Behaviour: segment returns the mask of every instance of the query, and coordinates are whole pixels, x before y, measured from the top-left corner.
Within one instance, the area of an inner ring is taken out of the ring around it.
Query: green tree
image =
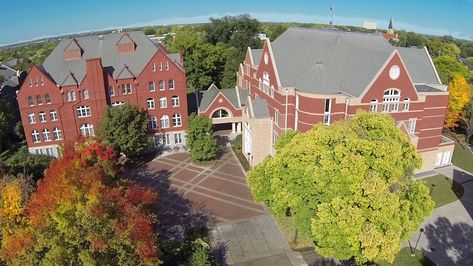
[[[473,57],[469,57],[471,58],[467,58],[465,63],[466,63],[467,66],[469,70],[473,70]]]
[[[128,156],[137,156],[143,153],[148,148],[147,127],[147,118],[145,113],[141,111],[139,106],[130,105],[125,105],[114,107],[108,107],[99,125],[99,137],[103,139],[106,144],[113,145],[118,152],[122,152]]]
[[[295,134],[290,142],[279,147],[274,157],[269,157],[249,172],[248,181],[256,201],[265,202],[272,213],[278,216],[291,216],[295,226],[300,234],[312,236],[318,252],[324,256],[345,260],[354,260],[358,263],[377,261],[385,261],[392,262],[400,247],[401,239],[408,239],[424,219],[432,211],[434,204],[424,183],[413,179],[413,169],[421,166],[421,160],[407,136],[396,127],[395,122],[390,116],[373,113],[359,112],[353,119],[337,122],[328,127],[320,123],[307,132]]]
[[[238,52],[236,48],[232,47],[231,47],[226,50],[224,70],[223,70],[221,82],[221,88],[234,88],[236,85],[236,73],[238,70],[239,66],[241,62],[238,59]]]
[[[12,141],[15,137],[14,130],[16,122],[15,117],[14,111],[6,101],[0,99],[0,152],[2,152],[9,147],[12,143]]]
[[[5,81],[5,77],[1,74],[0,75],[0,85]]]
[[[144,27],[143,30],[144,34],[149,35],[154,35],[155,33],[156,32],[154,27]]]
[[[31,154],[28,150],[26,146],[22,146],[5,161],[7,167],[10,174],[15,176],[21,174],[28,176],[28,175],[32,175],[35,180],[40,179],[43,175],[45,170],[49,165],[52,157],[45,155]]]
[[[441,80],[444,84],[448,84],[453,78],[455,75],[459,75],[464,77],[468,79],[470,78],[470,74],[468,73],[468,69],[460,62],[456,59],[448,56],[441,56],[434,58],[434,62],[439,75]]]
[[[198,116],[193,113],[189,118],[188,127],[186,137],[186,142],[188,146],[191,151],[192,159],[195,161],[208,161],[216,158],[218,150],[218,146],[216,141],[213,135],[213,128],[212,121],[207,117],[202,116]]]
[[[438,38],[434,38],[428,41],[428,49],[430,53],[433,57],[443,56],[447,56],[455,59],[458,58],[461,52],[460,48],[454,43],[452,42],[448,42],[443,39]]]

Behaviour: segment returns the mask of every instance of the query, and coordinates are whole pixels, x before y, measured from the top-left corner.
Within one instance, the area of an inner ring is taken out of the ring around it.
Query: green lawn
[[[422,252],[418,250],[414,250],[415,256],[411,256],[410,249],[408,248],[403,248],[397,255],[393,263],[392,264],[386,263],[378,263],[379,266],[428,266],[435,265],[428,257],[424,256]]]
[[[309,248],[313,249],[315,246],[310,236],[301,235],[300,233],[296,233],[295,227],[293,226],[292,219],[291,217],[274,217],[282,232],[284,236],[293,250],[301,250]]]
[[[471,173],[473,173],[473,154],[469,151],[465,149],[457,142],[455,144],[455,149],[453,154],[452,163],[457,166]]]
[[[456,182],[449,178],[442,175],[437,175],[423,179],[427,184],[431,192],[431,195],[436,204],[436,208],[454,201],[462,197],[464,192],[462,185]]]

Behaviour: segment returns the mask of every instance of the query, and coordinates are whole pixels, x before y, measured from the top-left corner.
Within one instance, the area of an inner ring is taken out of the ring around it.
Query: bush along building
[[[428,171],[437,167],[449,165],[455,144],[441,133],[448,102],[447,86],[442,84],[429,54],[425,48],[408,48],[394,47],[380,34],[375,34],[296,28],[290,28],[272,42],[266,40],[262,49],[248,49],[246,56],[237,73],[237,86],[233,91],[221,90],[211,87],[203,96],[200,113],[212,117],[214,123],[233,123],[235,130],[241,130],[243,135],[243,152],[251,165],[259,164],[267,155],[274,154],[274,144],[281,135],[288,130],[308,131],[317,123],[331,124],[336,121],[351,118],[359,110],[390,114],[396,121],[398,127],[406,133],[423,159],[423,167],[417,171]]]
[[[185,72],[181,55],[169,53],[161,44],[152,42],[141,32],[112,33],[111,34],[62,40],[41,66],[33,66],[27,75],[18,93],[17,98],[30,153],[47,154],[53,156],[59,156],[60,146],[69,141],[74,141],[80,136],[94,136],[99,123],[108,105],[114,107],[126,104],[139,105],[148,115],[148,127],[150,132],[155,134],[151,144],[171,147],[185,144],[185,130],[187,122],[187,105]]]

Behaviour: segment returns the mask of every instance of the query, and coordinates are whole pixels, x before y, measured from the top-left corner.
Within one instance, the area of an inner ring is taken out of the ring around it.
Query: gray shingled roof
[[[400,47],[396,47],[400,54],[414,83],[438,84],[441,83],[438,79],[434,69],[430,60],[431,60],[425,48],[418,48],[414,47],[410,48]]]
[[[416,91],[419,92],[442,92],[442,91],[433,87],[423,84],[417,84],[419,85],[415,85]]]
[[[323,29],[290,28],[271,43],[282,87],[294,87],[300,90],[315,93],[337,93],[344,92],[354,96],[359,96],[376,74],[391,54],[395,48],[379,34],[362,33]],[[414,54],[412,58],[406,59],[402,56],[407,68],[411,72],[414,82],[425,83],[424,80],[438,85],[438,81],[432,80],[433,68],[425,60],[417,51],[411,53],[403,51],[406,56]]]
[[[223,89],[219,91],[222,92],[222,93],[230,102],[235,108],[239,108],[239,105],[237,93],[235,88],[231,89]]]
[[[199,111],[204,111],[208,108],[215,98],[220,92],[226,97],[235,108],[239,108],[238,96],[237,95],[236,89],[223,89],[221,90],[217,88],[218,87],[213,84],[205,91],[203,91],[203,95],[200,104]]]
[[[72,71],[76,80],[80,83],[85,76],[86,68],[86,60],[93,58],[101,58],[104,69],[115,78],[126,64],[135,77],[140,73],[158,49],[156,45],[143,33],[138,31],[132,32],[127,32],[132,40],[136,43],[136,47],[135,52],[119,54],[116,48],[116,44],[125,33],[116,33],[103,35],[103,40],[99,40],[99,36],[89,36],[81,37],[76,39],[77,43],[83,51],[82,58],[77,60],[65,60],[64,55],[64,50],[67,45],[71,43],[71,39],[67,39],[61,40],[57,46],[46,59],[43,65],[44,69],[54,79],[56,83],[61,84]],[[72,85],[74,84],[65,83],[63,86]]]
[[[265,118],[270,117],[269,114],[267,103],[267,101],[258,97],[253,100],[252,101],[253,111],[255,118]]]
[[[262,52],[262,49],[251,49],[251,50],[253,61],[254,64],[257,65],[259,64]]]
[[[241,106],[245,106],[247,101],[247,98],[249,94],[249,91],[245,89],[237,88],[238,91],[237,91],[239,95],[240,101]]]

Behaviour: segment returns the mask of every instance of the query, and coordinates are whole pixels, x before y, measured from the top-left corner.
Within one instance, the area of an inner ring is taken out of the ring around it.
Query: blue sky
[[[456,37],[473,40],[473,0],[355,0],[289,0],[260,1],[256,0],[221,1],[201,0],[176,0],[172,1],[152,0],[116,0],[112,1],[98,0],[19,0],[13,1],[2,1],[2,22],[0,28],[0,45],[7,44],[49,36],[103,29],[162,24],[206,22],[209,17],[247,13],[262,21],[286,21],[324,23],[328,23],[330,19],[329,6],[333,4],[335,15],[334,24],[360,26],[364,20],[377,22],[379,27],[386,28],[390,17],[393,17],[395,28],[437,35],[452,35]]]

